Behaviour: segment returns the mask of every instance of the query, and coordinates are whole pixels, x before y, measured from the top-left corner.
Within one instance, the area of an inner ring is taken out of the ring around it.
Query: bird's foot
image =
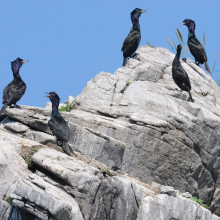
[[[136,52],[130,57],[133,58],[137,57],[138,54]]]
[[[183,91],[180,89],[175,88],[176,91],[181,92]]]
[[[199,62],[195,61],[195,63],[198,67],[199,66]]]
[[[16,108],[21,109],[21,107],[20,106],[15,104],[11,104],[10,107],[11,108]]]
[[[15,106],[14,104],[15,108],[21,109],[21,107],[20,106],[15,104]]]

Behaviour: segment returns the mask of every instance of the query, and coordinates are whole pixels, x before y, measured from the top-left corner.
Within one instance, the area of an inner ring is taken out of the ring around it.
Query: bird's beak
[[[140,10],[140,14],[141,14],[145,12],[147,12],[147,10]]]
[[[183,22],[178,25],[185,25],[185,22]]]
[[[30,62],[27,60],[22,60],[21,62],[22,64],[26,62]]]
[[[46,97],[51,98],[51,94],[46,92],[43,93],[49,94],[49,96],[47,95],[43,96]]]

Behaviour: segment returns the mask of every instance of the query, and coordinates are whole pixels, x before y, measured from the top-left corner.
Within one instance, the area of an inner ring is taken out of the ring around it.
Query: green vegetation
[[[27,151],[23,156],[22,156],[28,166],[29,169],[31,170],[33,168],[33,164],[32,157],[34,153],[38,151],[38,149],[39,148],[36,147],[32,148],[28,150]]]
[[[126,84],[126,85],[121,91],[122,95],[126,89],[132,82],[127,81]]]
[[[7,202],[11,205],[12,204],[12,200],[14,200],[10,197],[8,197],[6,198],[6,202]]]
[[[183,51],[182,49],[182,55],[183,57],[185,52],[185,58],[187,58],[187,54],[189,54],[189,46],[187,51],[186,46],[185,44],[181,33],[178,28],[175,31],[177,37],[179,42],[179,44],[181,44],[184,49]],[[210,74],[208,71],[208,75],[209,73],[212,78],[215,71],[220,72],[219,70],[215,70],[215,67],[218,60],[220,56],[220,51],[215,62],[214,63],[212,70],[212,71]],[[171,47],[174,53],[174,51],[173,46],[169,39],[165,36],[166,39]],[[205,38],[205,34],[203,31],[203,39],[204,49],[206,45]],[[215,81],[216,82],[219,87],[220,85],[220,78]],[[176,44],[174,40],[173,42],[176,50],[177,50]],[[205,66],[204,69],[205,71]]]
[[[211,209],[205,204],[202,203],[204,202],[196,197],[191,197],[193,198],[188,198],[191,200],[196,202],[200,205],[209,210]]]
[[[59,107],[59,111],[65,111],[70,112],[71,111],[71,107],[73,103],[69,104],[65,104],[67,105],[61,107],[60,109]]]

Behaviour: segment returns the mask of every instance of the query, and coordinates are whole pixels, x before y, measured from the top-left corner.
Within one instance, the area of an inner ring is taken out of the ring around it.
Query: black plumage
[[[187,26],[188,28],[188,43],[189,49],[192,55],[194,56],[196,64],[199,66],[200,62],[201,64],[205,63],[205,67],[207,71],[211,73],[210,69],[207,62],[207,57],[206,52],[204,48],[200,42],[195,35],[195,28],[196,26],[194,21],[190,19],[185,19],[182,24]]]
[[[58,95],[54,92],[50,92],[48,96],[52,103],[52,113],[51,118],[48,122],[48,127],[49,125],[51,132],[52,130],[53,135],[55,135],[57,139],[57,145],[62,147],[65,153],[66,152],[69,156],[72,152],[73,154],[73,151],[68,143],[68,142],[70,135],[70,131],[69,127],[67,123],[60,114],[58,110],[59,102],[60,99]]]
[[[190,97],[191,101],[194,102],[191,95],[190,90],[191,90],[191,86],[190,81],[188,75],[184,69],[183,68],[179,60],[182,47],[181,45],[178,45],[177,49],[177,53],[173,61],[172,68],[172,75],[173,79],[176,84],[180,89],[188,92]]]
[[[3,92],[3,106],[0,112],[0,116],[3,112],[4,113],[6,107],[8,106],[12,107],[13,104],[15,108],[16,106],[16,104],[21,98],[24,94],[26,90],[26,86],[25,82],[21,79],[19,72],[20,68],[23,64],[23,63],[28,62],[18,58],[17,59],[12,62],[11,61],[11,66],[14,78],[13,81],[6,86]]]
[[[136,8],[136,9],[131,12],[131,19],[133,26],[125,40],[124,40],[121,51],[123,51],[123,56],[124,58],[123,63],[123,67],[124,65],[125,67],[127,58],[131,56],[137,49],[141,40],[141,36],[139,20],[140,15],[144,12],[146,11],[141,9]]]

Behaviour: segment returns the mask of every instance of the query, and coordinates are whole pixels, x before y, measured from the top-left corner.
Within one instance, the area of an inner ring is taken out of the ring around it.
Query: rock
[[[160,189],[162,194],[167,194],[167,195],[175,197],[176,195],[176,190],[174,190],[174,188],[170,186],[164,186],[162,185]]]
[[[23,133],[27,131],[28,129],[28,127],[22,124],[17,122],[12,122],[14,123],[8,123],[4,125],[5,128],[10,130],[14,132],[21,133]]]
[[[161,185],[155,182],[152,182],[151,184],[152,188],[159,190],[161,189]]]
[[[34,131],[30,131],[25,134],[25,135],[28,139],[33,140],[42,144],[44,144],[51,143],[56,144],[56,142],[57,142],[55,137],[51,135],[43,133],[44,132]]]
[[[186,198],[192,198],[192,195],[188,192],[184,192],[186,193],[183,193],[180,195]]]
[[[144,198],[141,205],[137,216],[137,220],[146,220],[150,219],[154,220],[161,219],[184,219],[193,220],[200,219],[209,220],[214,219],[218,219],[220,218],[216,216],[211,214],[209,210],[206,209],[194,202],[190,200],[183,197],[171,197],[167,195],[163,194],[165,195],[159,195],[155,196],[155,198],[149,196]]]
[[[1,201],[0,202],[0,219],[2,220],[6,214],[7,211],[10,205],[5,201],[3,200]]]
[[[0,131],[0,164],[0,170],[1,174],[0,181],[0,200],[4,199],[5,197],[7,198],[14,190],[16,181],[21,177],[25,178],[26,177],[28,173],[27,169],[27,165],[24,160],[19,154],[21,153],[23,145],[24,146],[28,147],[39,145],[39,143],[26,139],[17,136],[6,132],[1,130]]]
[[[136,57],[129,59],[126,67],[119,68],[114,74],[102,72],[89,81],[81,94],[76,97],[71,112],[61,112],[62,116],[67,120],[71,129],[70,144],[75,151],[71,157],[56,150],[43,146],[32,157],[36,172],[32,176],[20,154],[25,149],[32,148],[35,144],[46,143],[51,137],[51,132],[48,126],[51,113],[50,108],[41,108],[21,105],[21,109],[6,109],[6,114],[11,118],[7,120],[14,120],[28,127],[27,131],[20,133],[9,131],[1,123],[0,140],[0,168],[1,172],[0,183],[0,202],[12,193],[22,198],[14,200],[25,202],[23,207],[19,201],[7,209],[5,216],[12,214],[13,218],[21,216],[27,219],[75,219],[163,219],[220,219],[208,210],[194,202],[182,196],[169,196],[160,192],[161,185],[174,187],[165,191],[171,195],[186,191],[206,203],[216,215],[220,215],[220,179],[219,172],[220,162],[219,157],[220,145],[220,89],[208,74],[190,60],[181,61],[191,80],[194,103],[190,102],[188,94],[177,90],[172,78],[172,62],[175,55],[163,48],[152,48],[143,46],[138,49]],[[120,172],[111,171],[112,167],[117,168]],[[28,140],[26,135],[35,140]]]
[[[50,102],[46,102],[44,108],[52,110],[52,103]]]
[[[74,97],[70,96],[69,95],[67,102],[67,104],[73,104],[73,103],[75,99]]]

